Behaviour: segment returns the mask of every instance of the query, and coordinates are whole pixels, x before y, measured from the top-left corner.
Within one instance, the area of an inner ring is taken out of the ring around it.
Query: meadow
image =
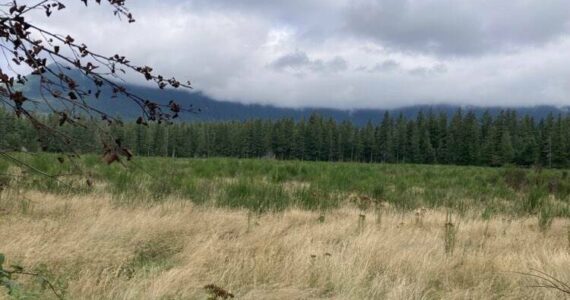
[[[0,253],[6,254],[6,265],[14,264],[46,276],[67,299],[223,299],[223,291],[230,292],[238,299],[539,299],[564,297],[564,293],[552,289],[534,287],[548,282],[522,273],[544,272],[564,282],[570,282],[570,228],[569,215],[570,180],[565,170],[342,163],[231,159],[221,158],[200,159],[136,158],[130,162],[108,166],[97,156],[85,156],[73,160],[48,154],[15,154],[26,166],[0,161]],[[26,276],[20,276],[18,295],[9,296],[0,289],[0,298],[43,299],[55,298],[52,292]]]

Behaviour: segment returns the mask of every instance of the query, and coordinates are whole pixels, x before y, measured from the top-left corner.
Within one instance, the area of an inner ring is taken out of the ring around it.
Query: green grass
[[[313,210],[324,210],[340,206],[350,195],[365,196],[389,203],[399,209],[410,210],[420,207],[437,208],[442,207],[454,209],[461,212],[470,209],[479,209],[486,218],[498,213],[507,214],[541,214],[551,216],[569,216],[570,178],[565,170],[545,170],[538,172],[528,169],[445,166],[404,165],[312,162],[234,159],[224,158],[195,159],[147,158],[137,157],[125,167],[119,164],[106,166],[99,157],[86,155],[75,161],[67,159],[62,163],[57,160],[58,156],[47,154],[16,154],[19,158],[35,168],[52,175],[63,174],[59,182],[28,171],[16,180],[9,181],[10,186],[56,193],[99,192],[112,194],[117,205],[147,205],[173,197],[187,199],[198,204],[234,208],[245,208],[256,212],[280,210],[293,206]],[[21,173],[20,169],[0,159],[0,173]],[[87,176],[95,183],[93,188],[89,188],[86,183]]]

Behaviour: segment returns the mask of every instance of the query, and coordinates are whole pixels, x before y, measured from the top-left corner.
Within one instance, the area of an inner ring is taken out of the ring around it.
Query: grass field
[[[21,160],[36,169],[51,175],[59,175],[59,181],[51,180],[26,168],[17,168],[0,159],[0,184],[15,188],[61,194],[91,194],[95,193],[112,194],[114,205],[153,205],[169,198],[186,199],[196,204],[230,208],[245,208],[255,212],[278,211],[293,207],[311,210],[326,210],[343,206],[350,199],[367,197],[379,202],[387,203],[404,211],[408,211],[423,207],[430,208],[449,208],[461,214],[467,211],[480,211],[484,218],[497,214],[504,214],[521,216],[540,213],[540,209],[548,209],[553,216],[568,217],[570,213],[567,205],[570,195],[570,179],[566,170],[528,170],[503,168],[340,163],[225,159],[221,158],[201,159],[137,158],[126,167],[119,164],[108,166],[97,156],[86,156],[79,160],[59,162],[56,155],[20,155]]]
[[[567,173],[562,170],[531,170],[443,166],[339,164],[262,160],[137,158],[126,168],[118,164],[106,167],[96,155],[61,163],[52,155],[19,154],[20,158],[35,169],[51,175],[61,175],[58,182],[0,160],[0,252],[7,256],[7,264],[18,264],[30,270],[41,272],[71,299],[208,299],[208,293],[204,286],[214,284],[233,293],[239,299],[559,299],[565,295],[550,289],[529,287],[544,282],[515,272],[543,271],[569,283],[570,240]],[[25,277],[20,277],[21,296],[30,299],[50,299],[53,295]]]

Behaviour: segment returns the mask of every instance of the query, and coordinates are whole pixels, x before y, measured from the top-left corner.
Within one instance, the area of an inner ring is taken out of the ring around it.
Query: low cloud
[[[399,63],[397,61],[389,59],[390,60],[386,60],[381,63],[376,64],[371,70],[373,72],[378,72],[393,71],[398,69],[401,67]]]
[[[310,59],[305,52],[299,51],[295,51],[297,52],[287,54],[280,57],[271,63],[271,67],[276,70],[281,71],[287,69],[296,69],[296,70],[304,68],[314,63]]]
[[[438,64],[432,67],[420,67],[414,68],[408,71],[410,75],[419,76],[432,76],[440,74],[443,74],[447,72],[447,67],[443,64]]]
[[[416,53],[429,53],[441,56],[470,56],[509,51],[516,51],[523,47],[536,47],[555,40],[570,33],[569,21],[570,13],[567,0],[551,0],[547,1],[533,0],[527,1],[493,0],[474,1],[468,0],[427,0],[423,1],[405,0],[354,0],[347,10],[345,31],[350,35],[356,35],[374,40],[396,51],[408,51]]]
[[[120,54],[128,56],[134,63],[153,65],[157,72],[191,80],[195,88],[217,99],[250,103],[260,103],[291,107],[316,106],[343,108],[388,108],[412,104],[447,103],[481,105],[528,105],[541,104],[570,105],[570,11],[566,0],[528,0],[522,1],[500,0],[302,0],[280,1],[242,0],[147,0],[128,3],[138,22],[127,24],[114,17],[108,5],[84,7],[81,1],[70,1],[68,8],[47,19],[40,12],[32,18],[57,32],[72,35],[77,41],[86,43],[92,50],[108,55]],[[138,77],[126,79],[145,84]]]
[[[345,59],[339,56],[336,56],[331,59],[326,60],[320,59],[310,59],[308,55],[305,52],[297,51],[283,55],[278,58],[270,64],[271,68],[277,71],[311,72],[339,72],[347,70],[348,65]]]

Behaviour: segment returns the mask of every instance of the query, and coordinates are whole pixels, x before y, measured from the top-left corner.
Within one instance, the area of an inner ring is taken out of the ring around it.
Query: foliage
[[[108,115],[88,103],[87,99],[122,96],[141,110],[141,116],[137,119],[137,124],[145,124],[149,121],[168,121],[175,118],[183,111],[192,111],[172,101],[166,106],[141,97],[133,93],[117,82],[121,73],[134,72],[146,80],[154,82],[161,90],[166,87],[179,88],[191,88],[190,83],[182,83],[174,78],[169,78],[153,73],[152,67],[135,65],[124,56],[118,54],[105,55],[94,52],[87,45],[64,33],[57,33],[50,31],[37,14],[31,17],[34,12],[43,10],[46,19],[67,8],[63,2],[56,0],[42,0],[28,1],[25,5],[13,0],[0,2],[7,9],[0,11],[0,36],[3,42],[1,47],[6,66],[0,70],[0,107],[6,108],[13,112],[16,117],[2,118],[0,152],[4,158],[8,158],[7,150],[20,150],[24,142],[29,149],[48,149],[48,144],[56,143],[59,150],[64,150],[71,159],[75,150],[70,144],[79,140],[93,143],[93,138],[97,137],[108,163],[119,161],[121,156],[131,159],[132,153],[121,141],[102,126],[97,126],[99,134],[87,136],[64,132],[59,127],[66,125],[75,128],[85,128],[85,116],[99,118],[108,124],[121,123],[120,119]],[[115,15],[132,23],[135,19],[126,6],[126,0],[107,0]],[[53,113],[50,118],[40,118],[34,113],[39,106]],[[25,124],[27,125],[24,140],[19,139],[21,133],[15,133]],[[87,6],[91,3],[101,4],[101,0],[90,1],[80,0]],[[31,84],[31,77],[37,84]]]
[[[533,165],[563,168],[570,166],[570,160],[566,157],[570,150],[570,134],[560,134],[560,138],[551,140],[556,128],[563,128],[564,132],[570,132],[570,116],[555,118],[551,115],[543,120],[536,120],[528,116],[518,117],[510,110],[494,116],[488,115],[478,118],[471,111],[466,114],[460,111],[449,120],[446,114],[438,116],[421,112],[416,119],[400,116],[395,123],[390,113],[386,113],[382,122],[361,127],[348,122],[337,123],[333,120],[314,115],[308,120],[283,119],[274,121],[252,120],[240,122],[235,121],[214,123],[178,123],[167,126],[159,124],[140,125],[135,122],[111,125],[108,130],[121,141],[121,148],[130,149],[134,155],[145,156],[186,157],[276,158],[284,160],[337,161],[392,163],[444,164],[490,166],[512,166],[506,171],[505,178],[511,187],[518,190],[526,186],[524,171],[515,166],[529,167]],[[15,121],[14,115],[0,111],[0,133],[6,132],[11,138],[0,141],[0,148],[19,150],[23,147],[30,150],[42,148],[47,151],[65,154],[68,146],[78,153],[98,153],[102,151],[101,143],[106,141],[99,133],[101,127],[107,127],[103,121],[85,120],[82,127],[65,124],[57,129],[72,140],[67,144],[57,139],[42,140],[40,148],[37,141],[39,137],[30,123]],[[283,177],[296,174],[299,178],[303,178],[303,170],[296,167],[287,167],[272,172],[272,180],[281,181]],[[45,123],[57,124],[58,114],[48,117],[35,117]]]
[[[451,212],[448,212],[446,216],[446,221],[444,225],[444,232],[443,236],[444,248],[446,254],[449,255],[453,255],[453,253],[455,249],[457,239],[458,225],[453,223],[452,216]]]
[[[545,232],[551,227],[554,216],[554,211],[551,205],[543,205],[538,215],[538,221],[539,229],[544,232]]]
[[[527,174],[526,170],[510,166],[505,169],[503,176],[507,185],[511,188],[517,191],[519,191],[526,187],[528,184]]]
[[[71,193],[111,193],[115,205],[126,206],[151,205],[167,201],[172,198],[186,199],[200,205],[212,205],[220,207],[246,209],[254,212],[281,211],[291,207],[325,212],[351,201],[364,212],[374,211],[377,219],[388,206],[406,211],[413,211],[419,208],[448,208],[461,212],[470,209],[483,212],[487,218],[497,214],[504,214],[517,216],[542,214],[553,218],[570,216],[567,194],[559,190],[567,183],[562,170],[526,171],[526,187],[515,190],[504,176],[518,172],[511,169],[461,166],[428,166],[404,164],[375,164],[310,162],[220,158],[200,159],[175,159],[138,157],[129,163],[127,168],[120,165],[109,166],[97,156],[85,155],[79,160],[58,162],[54,154],[13,154],[21,161],[52,177],[59,178],[59,182],[46,179],[43,175],[32,173],[6,181],[5,192],[22,189],[64,194]],[[72,175],[77,164],[79,168],[89,169],[89,181],[80,174]],[[6,172],[16,176],[26,167],[10,167]],[[555,206],[549,211],[542,209],[547,205],[552,205],[548,198],[554,199]],[[559,182],[560,189],[549,189],[550,182]]]

